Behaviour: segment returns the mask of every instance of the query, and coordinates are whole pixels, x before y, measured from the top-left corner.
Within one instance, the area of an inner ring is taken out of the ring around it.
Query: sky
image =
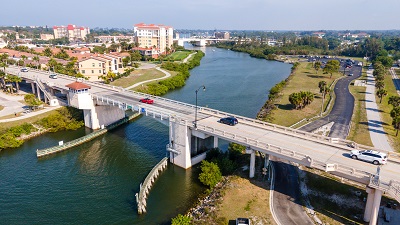
[[[78,26],[109,28],[126,28],[131,29],[136,23],[157,24],[162,24],[171,26],[175,29],[228,30],[362,30],[385,30],[400,29],[400,0],[336,0],[332,1],[322,0],[144,0],[140,1],[134,0],[69,0],[65,1],[53,0],[19,0],[17,1],[2,1],[0,8],[0,26],[49,26],[74,24]]]

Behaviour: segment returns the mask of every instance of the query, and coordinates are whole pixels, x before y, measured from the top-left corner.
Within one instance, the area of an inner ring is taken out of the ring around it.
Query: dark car
[[[233,126],[237,124],[238,124],[238,120],[234,117],[224,117],[226,118],[222,118],[218,121],[221,123],[226,124]]]
[[[143,103],[149,104],[153,104],[154,102],[155,101],[149,98],[146,98],[138,100]]]
[[[23,68],[22,67],[21,72],[28,72],[28,69],[27,68]]]
[[[57,75],[56,74],[52,74],[48,76],[50,77],[49,78],[53,79],[57,79]]]

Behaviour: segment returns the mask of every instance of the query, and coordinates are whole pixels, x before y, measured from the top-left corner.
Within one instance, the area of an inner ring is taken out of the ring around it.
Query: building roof
[[[75,82],[68,84],[65,86],[71,89],[76,90],[88,89],[92,88],[90,86],[85,84],[81,82]]]

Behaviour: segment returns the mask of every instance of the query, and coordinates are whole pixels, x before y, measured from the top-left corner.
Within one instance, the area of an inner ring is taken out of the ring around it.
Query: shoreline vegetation
[[[11,122],[1,124],[6,126],[0,130],[0,151],[9,148],[16,148],[22,145],[24,142],[26,140],[45,133],[50,132],[55,132],[65,130],[76,130],[84,125],[83,118],[83,114],[81,110],[76,109],[72,107],[63,107],[51,112],[44,117],[34,117],[30,118],[27,122],[10,127],[6,124],[16,124]]]

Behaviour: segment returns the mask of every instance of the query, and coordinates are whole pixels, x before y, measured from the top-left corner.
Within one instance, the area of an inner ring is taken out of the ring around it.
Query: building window
[[[101,67],[101,63],[99,63],[99,67]]]
[[[102,72],[100,69],[99,71],[100,75]]]
[[[95,67],[95,63],[92,63],[92,67]]]
[[[82,74],[85,74],[85,70],[82,70]]]
[[[91,74],[94,74],[94,70],[90,71],[93,73]]]

